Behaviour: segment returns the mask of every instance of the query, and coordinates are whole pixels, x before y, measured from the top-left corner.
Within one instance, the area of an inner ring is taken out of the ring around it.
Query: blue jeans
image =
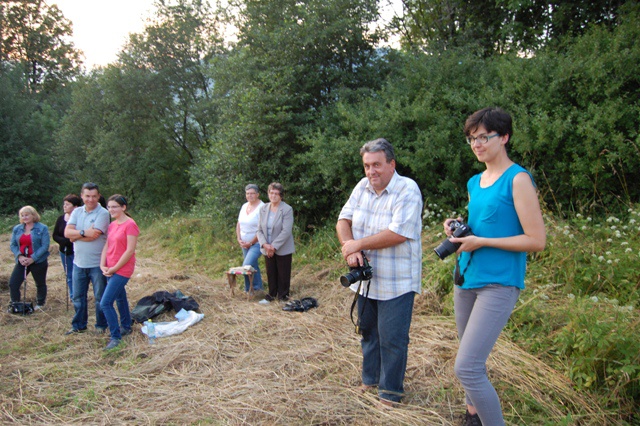
[[[379,398],[399,403],[404,393],[403,384],[407,361],[409,338],[409,331],[412,315],[415,292],[410,292],[393,299],[384,301],[369,299],[365,299],[362,295],[358,296],[358,311],[362,333],[361,345],[363,354],[362,375],[362,384],[370,386],[378,386]]]
[[[465,289],[455,286],[454,291],[454,303],[455,317],[460,344],[454,367],[455,374],[465,389],[467,404],[476,408],[483,425],[504,425],[504,420],[500,403],[497,393],[489,381],[486,372],[486,361],[502,330],[506,324],[519,297],[520,291],[517,287],[494,284],[476,289]]]
[[[86,329],[88,321],[88,304],[87,295],[90,281],[93,285],[93,290],[95,302],[96,318],[95,328],[102,330],[107,329],[107,321],[100,307],[100,302],[106,286],[106,278],[99,267],[87,268],[81,268],[74,264],[73,271],[73,302],[75,314],[72,320],[72,327],[77,330]]]
[[[253,266],[257,270],[253,277],[253,290],[263,290],[263,283],[259,267],[259,259],[261,255],[260,248],[260,244],[256,243],[248,249],[242,248],[244,258],[243,265],[249,265]],[[249,291],[249,285],[250,285],[248,276],[245,276],[245,291]]]
[[[112,340],[121,340],[121,327],[125,330],[130,330],[132,326],[132,322],[125,287],[130,278],[115,274],[107,279],[107,285],[101,300],[100,305],[108,324]],[[117,304],[119,313],[120,313],[120,327],[118,323],[118,316],[113,306],[115,300]]]
[[[73,299],[73,283],[72,279],[73,275],[73,266],[74,254],[66,255],[60,251],[60,255],[66,278],[67,285],[69,289],[69,295],[70,299]]]

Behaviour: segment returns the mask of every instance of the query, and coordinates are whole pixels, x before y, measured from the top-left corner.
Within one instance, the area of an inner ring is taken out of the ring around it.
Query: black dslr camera
[[[359,281],[364,281],[369,280],[373,277],[372,269],[364,253],[365,252],[361,252],[363,259],[363,265],[356,267],[351,267],[350,272],[340,277],[340,281],[343,287],[347,287]]]
[[[465,223],[455,220],[450,223],[449,226],[452,232],[452,235],[443,241],[435,248],[434,247],[434,252],[443,260],[450,255],[456,252],[462,243],[452,243],[449,238],[459,238],[474,235],[470,227]]]

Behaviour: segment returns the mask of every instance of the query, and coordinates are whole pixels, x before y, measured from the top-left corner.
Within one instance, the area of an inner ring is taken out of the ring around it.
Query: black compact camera
[[[450,255],[457,251],[461,244],[462,243],[452,243],[449,238],[459,238],[474,235],[470,227],[466,224],[462,222],[456,220],[451,222],[449,226],[452,232],[452,235],[443,241],[435,248],[434,247],[434,252],[443,260]]]
[[[363,261],[363,265],[356,267],[351,267],[350,272],[340,277],[340,281],[343,287],[347,287],[359,281],[363,281],[370,280],[373,275],[373,271],[363,251],[362,253]]]

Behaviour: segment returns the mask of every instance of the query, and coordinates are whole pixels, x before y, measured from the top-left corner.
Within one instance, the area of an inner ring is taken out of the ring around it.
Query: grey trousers
[[[516,287],[493,284],[477,289],[465,289],[455,286],[454,293],[454,305],[456,322],[460,343],[454,369],[455,373],[465,390],[467,404],[475,407],[481,420],[484,425],[494,426],[505,425],[504,421],[500,401],[494,388],[489,381],[486,372],[486,361],[499,336],[508,320],[520,294],[520,289]]]

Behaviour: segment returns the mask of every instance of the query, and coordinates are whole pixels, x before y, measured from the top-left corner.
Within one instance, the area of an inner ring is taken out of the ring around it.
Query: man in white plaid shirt
[[[415,294],[421,292],[421,226],[422,198],[419,188],[413,180],[397,174],[393,145],[381,138],[366,143],[360,150],[366,176],[356,186],[340,213],[336,229],[342,248],[342,254],[350,267],[362,266],[363,262],[361,251],[365,253],[373,269],[373,276],[370,283],[364,282],[358,298],[358,313],[363,355],[361,391],[366,391],[377,386],[381,404],[392,405],[400,401],[404,392],[403,383],[406,368],[410,325]],[[359,283],[355,283],[350,287],[355,293]]]

